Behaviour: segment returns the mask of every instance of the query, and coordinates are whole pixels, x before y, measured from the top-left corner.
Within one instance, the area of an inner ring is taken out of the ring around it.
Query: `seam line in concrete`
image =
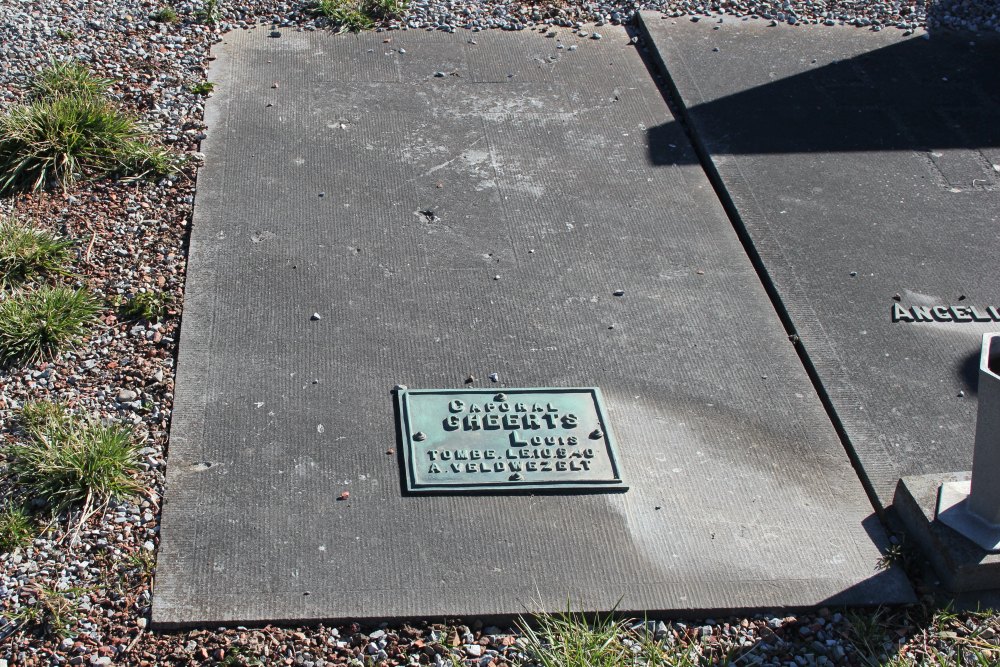
[[[643,16],[637,12],[636,21],[644,44],[637,44],[639,53],[656,85],[690,142],[701,166],[706,174],[781,322],[814,388],[869,499],[870,503],[885,526],[886,516],[873,486],[865,471],[853,445],[811,358],[800,339],[790,314],[736,206],[711,158],[709,151],[694,127],[686,106],[660,52],[655,48],[653,39]]]

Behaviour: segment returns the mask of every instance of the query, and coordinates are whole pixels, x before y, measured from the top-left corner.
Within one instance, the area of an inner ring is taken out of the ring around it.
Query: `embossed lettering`
[[[578,420],[576,416],[572,414],[567,414],[562,417],[562,424],[564,428],[574,428],[578,425]]]
[[[973,319],[978,322],[986,322],[991,321],[990,314],[981,312],[976,306],[971,306],[970,308]]]
[[[500,415],[493,413],[495,414],[488,414],[484,417],[483,421],[483,425],[485,429],[494,430],[500,428]]]
[[[948,322],[953,320],[951,313],[947,307],[941,306],[934,306],[932,310],[934,318],[938,321]]]
[[[913,318],[907,310],[898,303],[893,303],[892,310],[892,323],[903,321],[908,322],[912,322]]]
[[[457,399],[450,402],[448,407],[451,412],[455,413],[459,413],[464,411],[465,405],[463,401]]]
[[[474,414],[470,414],[465,417],[464,424],[464,430],[468,431],[471,430],[480,430],[481,426],[481,419],[479,415]]]
[[[434,463],[431,463],[429,467],[429,473],[440,473],[441,471],[439,467]]]
[[[952,306],[950,309],[955,321],[962,322],[968,322],[972,321],[972,318],[967,307],[961,306]]]
[[[452,431],[457,430],[460,426],[461,422],[458,416],[453,415],[448,417],[444,421],[444,429],[448,431]]]
[[[503,416],[503,425],[505,429],[515,429],[520,428],[521,419],[519,415],[510,413]]]
[[[518,440],[518,434],[516,431],[509,434],[509,441],[511,447],[524,447],[528,445],[528,441]]]

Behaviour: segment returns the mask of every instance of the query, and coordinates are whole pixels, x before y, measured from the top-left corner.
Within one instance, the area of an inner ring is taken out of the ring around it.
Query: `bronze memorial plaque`
[[[528,388],[495,390],[489,389],[398,389],[397,396],[406,490],[415,493],[481,492],[503,493],[525,490],[626,492],[616,454],[615,444],[598,388]]]

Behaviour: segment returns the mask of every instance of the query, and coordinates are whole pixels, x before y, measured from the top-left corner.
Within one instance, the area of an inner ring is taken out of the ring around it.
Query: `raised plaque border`
[[[623,481],[617,446],[617,440],[607,418],[601,392],[598,387],[498,387],[494,388],[450,389],[395,389],[397,416],[397,438],[402,457],[403,489],[405,493],[417,495],[454,495],[458,494],[511,495],[522,493],[620,493],[628,491],[629,487]],[[408,399],[410,395],[432,394],[449,396],[492,395],[500,393],[564,394],[570,392],[590,394],[604,437],[605,449],[614,473],[613,479],[588,481],[574,480],[562,482],[508,481],[468,485],[452,484],[429,485],[416,483],[412,446],[413,438]]]

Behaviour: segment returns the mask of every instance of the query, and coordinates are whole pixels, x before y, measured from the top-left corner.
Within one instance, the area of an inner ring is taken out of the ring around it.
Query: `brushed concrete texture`
[[[683,107],[697,144],[708,154],[813,366],[880,506],[890,505],[899,477],[970,470],[974,440],[978,362],[982,333],[998,328],[996,322],[891,322],[892,306],[1000,306],[1000,130],[1000,42],[997,38],[916,34],[908,38],[897,30],[873,31],[828,26],[770,27],[767,21],[714,21],[662,20],[658,14],[642,13],[641,21]],[[676,131],[670,122],[651,133]]]
[[[679,126],[650,140],[649,131],[674,120],[624,29],[610,28],[599,43],[562,35],[579,50],[557,49],[558,39],[535,34],[406,32],[353,34],[236,32],[214,49],[206,167],[199,173],[153,614],[156,625],[518,614],[528,610],[688,611],[907,601],[913,593],[900,574],[874,569],[885,537],[827,416],[717,198]],[[402,494],[392,387],[461,388],[471,375],[477,387],[600,386],[630,491],[625,494],[413,497]]]

